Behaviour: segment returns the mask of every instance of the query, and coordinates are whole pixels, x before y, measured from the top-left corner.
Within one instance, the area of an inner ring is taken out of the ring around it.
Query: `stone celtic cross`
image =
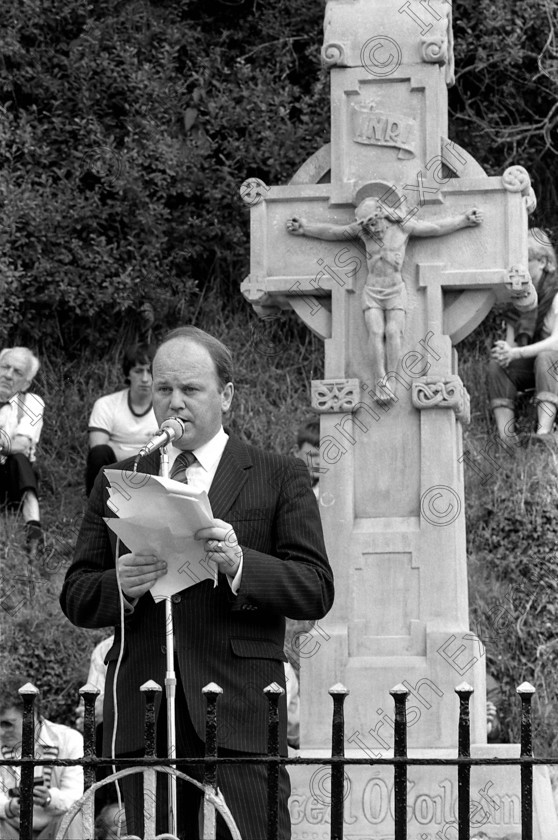
[[[480,323],[497,299],[522,296],[530,286],[527,264],[527,217],[536,203],[527,172],[518,164],[491,178],[465,150],[447,137],[447,86],[453,82],[452,6],[448,0],[329,0],[326,6],[322,58],[331,75],[331,142],[303,163],[288,185],[269,187],[255,177],[242,184],[242,196],[251,209],[251,270],[241,289],[260,316],[291,308],[325,343],[325,377],[312,385],[312,408],[321,415],[319,500],[328,550],[336,578],[336,600],[332,612],[300,643],[301,746],[306,756],[328,756],[332,702],[327,692],[351,691],[345,705],[345,751],[359,758],[376,759],[392,749],[394,724],[389,692],[407,693],[408,745],[417,755],[454,756],[457,740],[455,687],[472,686],[473,755],[494,755],[497,745],[487,746],[484,645],[469,628],[465,534],[462,427],[469,420],[469,398],[458,373],[455,345]],[[441,766],[409,768],[408,836],[425,839],[455,837],[456,771]],[[393,769],[370,766],[346,771],[345,838],[393,837]],[[328,768],[313,772],[291,767],[293,840],[329,838]],[[485,805],[482,827],[488,836],[499,837],[520,829],[518,772],[473,769],[472,784]],[[539,773],[534,794],[538,840],[553,840],[558,831],[548,779]],[[501,456],[495,438],[484,454],[495,464]]]
[[[243,184],[242,195],[251,208],[251,271],[241,290],[260,315],[290,308],[325,342],[325,378],[312,386],[312,406],[321,416],[321,458],[320,501],[328,547],[337,578],[337,601],[324,626],[323,653],[303,663],[302,744],[311,748],[328,741],[329,697],[313,693],[311,703],[304,704],[305,684],[328,686],[339,681],[352,688],[346,712],[349,730],[375,745],[392,743],[388,725],[378,734],[369,718],[384,707],[389,689],[405,680],[413,687],[427,680],[429,704],[435,707],[464,677],[476,687],[473,723],[476,741],[485,739],[484,662],[468,623],[461,423],[468,422],[468,397],[458,373],[455,345],[482,321],[498,297],[503,300],[527,287],[527,217],[535,202],[527,173],[518,165],[490,178],[468,153],[447,137],[447,87],[453,76],[451,5],[447,0],[330,0],[326,7],[322,56],[331,76],[331,143],[306,160],[287,186],[268,186],[253,178]],[[389,223],[403,231],[380,257],[397,270],[398,293],[405,293],[405,305],[396,319],[383,316],[385,329],[394,319],[400,326],[400,344],[380,377],[374,374],[369,326],[363,312],[362,293],[369,280],[386,275],[376,267],[374,248],[359,234],[374,214],[378,200]],[[449,746],[455,743],[455,724],[443,712],[424,715],[410,731],[411,746]],[[474,210],[482,219],[464,221]]]

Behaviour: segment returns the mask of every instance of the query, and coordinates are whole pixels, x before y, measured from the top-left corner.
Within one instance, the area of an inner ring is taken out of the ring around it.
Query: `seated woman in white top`
[[[86,468],[86,494],[90,495],[96,476],[101,468],[134,455],[146,444],[159,428],[152,407],[152,390],[151,363],[155,349],[145,345],[134,345],[125,350],[122,366],[126,382],[130,385],[125,389],[98,399],[93,406],[88,426],[89,440],[89,449]]]

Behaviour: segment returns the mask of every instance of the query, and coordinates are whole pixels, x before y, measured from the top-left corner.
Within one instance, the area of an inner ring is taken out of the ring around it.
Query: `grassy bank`
[[[558,543],[558,520],[556,515],[558,499],[558,453],[539,443],[530,443],[515,451],[497,443],[489,408],[485,376],[486,344],[481,334],[478,341],[470,341],[462,355],[460,373],[471,395],[472,423],[464,434],[464,451],[468,449],[470,465],[465,472],[470,612],[471,627],[485,643],[487,671],[493,675],[502,688],[502,721],[512,741],[518,741],[520,730],[520,705],[515,689],[524,680],[531,682],[537,689],[534,701],[534,744],[538,754],[548,753],[557,731],[558,715],[557,679],[558,673],[558,644],[556,640],[556,613],[558,608],[556,566],[556,551]],[[518,414],[519,427],[526,431],[534,429],[535,407],[527,401],[523,403]]]

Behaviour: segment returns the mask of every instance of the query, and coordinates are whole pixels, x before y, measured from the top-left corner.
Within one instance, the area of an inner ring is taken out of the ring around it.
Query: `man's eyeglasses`
[[[0,720],[0,728],[4,730],[8,730],[12,729],[16,726],[15,725],[12,721],[6,720]]]

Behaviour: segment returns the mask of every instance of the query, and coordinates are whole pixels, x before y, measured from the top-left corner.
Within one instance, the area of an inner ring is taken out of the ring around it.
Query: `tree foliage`
[[[41,343],[58,342],[69,352],[88,338],[102,351],[124,323],[142,327],[142,307],[150,303],[163,326],[188,319],[207,289],[229,296],[247,270],[248,218],[239,196],[239,186],[253,172],[270,181],[284,181],[327,131],[320,90],[325,88],[315,57],[308,58],[318,40],[317,15],[290,14],[287,28],[272,10],[256,13],[190,3],[109,2],[9,0],[2,16],[3,63],[0,75],[1,137],[1,319],[4,341],[15,332],[27,341],[41,323]]]
[[[558,83],[558,8],[553,0],[535,0],[525,3],[514,0],[481,0],[472,4],[466,0],[454,0],[453,9],[456,73],[456,85],[450,96],[451,121],[454,138],[477,158],[490,174],[500,174],[511,164],[521,164],[530,172],[540,205],[532,223],[558,230],[558,199],[556,179],[552,177],[558,151],[558,104],[556,98]]]
[[[0,319],[3,341],[14,338],[74,353],[87,340],[101,353],[117,337],[150,327],[150,304],[160,328],[194,317],[209,293],[242,306],[236,289],[248,269],[248,214],[238,196],[243,179],[255,174],[267,183],[285,183],[303,161],[329,139],[328,77],[318,64],[324,6],[317,0],[278,0],[274,5],[244,0],[98,0],[5,0],[0,28],[3,49],[0,70]],[[454,0],[457,84],[451,95],[452,136],[492,172],[501,172],[512,161],[531,169],[541,198],[541,222],[555,224],[555,182],[547,176],[554,159],[556,118],[556,13],[551,0],[535,0],[531,3]]]

